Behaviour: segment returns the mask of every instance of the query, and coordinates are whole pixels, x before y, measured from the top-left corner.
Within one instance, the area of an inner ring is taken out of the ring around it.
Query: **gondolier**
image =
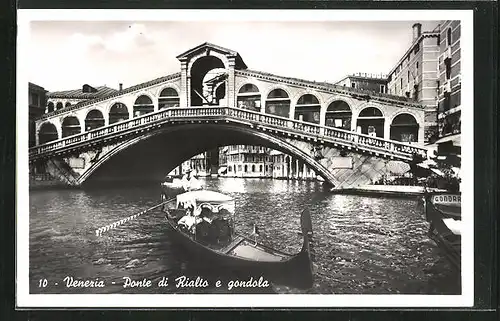
[[[185,191],[199,190],[202,189],[200,182],[197,180],[192,169],[188,169],[182,178],[182,185]]]

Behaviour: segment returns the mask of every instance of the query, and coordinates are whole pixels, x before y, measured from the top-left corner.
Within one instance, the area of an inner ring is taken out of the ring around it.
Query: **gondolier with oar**
[[[182,185],[185,191],[189,191],[198,190],[202,189],[201,184],[196,178],[192,169],[190,167],[186,172],[182,178]]]

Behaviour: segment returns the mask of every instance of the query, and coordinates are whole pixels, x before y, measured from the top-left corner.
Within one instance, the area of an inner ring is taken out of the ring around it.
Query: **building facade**
[[[29,147],[36,145],[36,130],[35,121],[39,116],[43,114],[45,109],[46,103],[46,95],[47,91],[42,87],[32,83],[29,83],[28,89],[29,93]]]
[[[420,23],[413,24],[413,39],[412,43],[404,54],[388,74],[388,93],[399,96],[404,96],[410,98],[424,106],[425,115],[424,122],[425,129],[424,134],[424,141],[427,142],[435,140],[437,136],[437,99],[439,87],[438,64],[440,34],[438,25],[434,30],[422,32]],[[408,121],[404,120],[403,123]]]
[[[219,152],[219,163],[221,167],[221,176],[232,177],[272,177],[272,163],[270,155],[270,149],[262,146],[238,145],[222,147]]]
[[[61,109],[70,107],[84,101],[98,98],[108,96],[122,90],[122,84],[119,84],[120,89],[118,90],[104,86],[93,87],[85,83],[81,88],[72,90],[49,92],[47,95],[47,104],[45,109],[45,113],[49,113]]]
[[[384,94],[387,93],[387,75],[381,74],[356,73],[356,74],[349,75],[344,78],[335,84],[340,86],[353,88],[371,92],[380,93]]]
[[[438,148],[438,153],[443,154],[450,154],[461,155],[461,45],[461,28],[460,21],[443,21],[440,25],[440,44],[439,67],[439,79],[438,114],[437,118],[438,126],[438,140],[436,141]]]
[[[439,81],[440,85],[438,103],[438,121],[439,137],[442,137],[454,134],[459,134],[461,131],[460,127],[461,123],[461,60],[460,37],[460,21],[446,21],[441,24],[440,39],[439,72]]]

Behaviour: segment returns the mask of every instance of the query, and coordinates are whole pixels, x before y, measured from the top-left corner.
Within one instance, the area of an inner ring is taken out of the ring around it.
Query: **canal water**
[[[441,252],[426,234],[428,226],[424,218],[422,202],[416,199],[387,198],[332,194],[323,191],[319,182],[259,179],[223,178],[201,180],[206,188],[229,194],[235,198],[237,209],[236,229],[245,234],[250,234],[255,223],[259,228],[259,241],[290,253],[300,251],[302,239],[298,234],[301,210],[308,207],[311,213],[314,231],[314,259],[315,281],[313,288],[305,291],[279,285],[253,290],[262,293],[383,294],[460,294],[460,271],[454,271]],[[158,211],[143,215],[99,236],[95,236],[95,229],[139,212],[158,203],[160,199],[160,187],[156,185],[142,185],[94,188],[87,190],[70,189],[30,191],[30,293],[247,293],[248,289],[216,288],[213,283],[219,278],[225,285],[234,278],[230,272],[198,264],[194,266],[191,260],[171,242],[165,228],[164,215]],[[194,281],[197,276],[209,281],[209,287],[175,288],[175,278],[185,276]],[[77,280],[90,280],[105,283],[104,287],[78,288],[68,287],[65,281],[66,276]],[[152,287],[123,288],[125,277],[138,281],[151,280]],[[168,286],[157,287],[162,278],[169,278]]]

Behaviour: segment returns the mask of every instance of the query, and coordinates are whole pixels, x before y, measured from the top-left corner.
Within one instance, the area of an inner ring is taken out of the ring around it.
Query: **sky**
[[[294,21],[265,22],[233,21],[216,22],[210,21],[36,21],[30,23],[28,75],[30,81],[50,91],[56,91],[80,88],[84,83],[95,87],[103,85],[117,89],[120,82],[124,88],[180,71],[180,64],[176,56],[204,42],[209,42],[238,52],[249,69],[314,81],[337,82],[348,74],[359,72],[386,74],[392,69],[408,48],[412,41],[412,26],[416,21],[390,21],[386,22]],[[439,21],[423,21],[421,31],[430,31],[438,25]]]

